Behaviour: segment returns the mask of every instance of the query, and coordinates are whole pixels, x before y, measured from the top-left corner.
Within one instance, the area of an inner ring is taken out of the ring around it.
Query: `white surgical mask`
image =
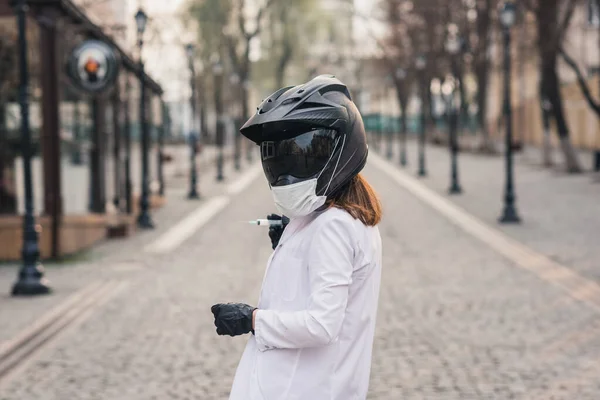
[[[290,218],[294,218],[308,215],[326,203],[327,196],[316,196],[317,178],[312,179],[284,186],[273,186],[271,190],[275,204],[282,214]]]

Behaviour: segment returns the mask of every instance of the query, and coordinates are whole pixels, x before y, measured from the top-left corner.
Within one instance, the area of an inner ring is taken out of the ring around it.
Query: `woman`
[[[244,304],[217,304],[212,307],[218,334],[233,336],[253,332],[236,372],[230,400],[345,400],[366,399],[367,395],[381,272],[381,241],[377,225],[381,217],[381,206],[373,190],[359,173],[365,165],[368,153],[363,121],[345,85],[332,76],[320,76],[303,85],[281,89],[262,102],[256,114],[241,128],[241,133],[261,146],[262,163],[276,206],[290,220],[269,259],[257,308]]]

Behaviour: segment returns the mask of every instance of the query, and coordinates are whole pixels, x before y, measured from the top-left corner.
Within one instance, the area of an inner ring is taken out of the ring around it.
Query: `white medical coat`
[[[268,261],[255,320],[255,334],[250,337],[237,369],[229,400],[366,400],[369,381],[373,340],[381,275],[381,238],[377,227],[368,227],[341,209],[331,208],[325,211],[292,220],[285,230],[276,249]]]

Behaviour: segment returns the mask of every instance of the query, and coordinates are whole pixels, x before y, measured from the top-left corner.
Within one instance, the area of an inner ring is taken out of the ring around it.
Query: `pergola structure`
[[[58,257],[78,251],[105,237],[115,226],[130,227],[136,203],[133,193],[135,188],[132,163],[132,147],[140,121],[134,119],[140,114],[139,84],[143,78],[146,88],[148,114],[152,120],[148,121],[158,152],[155,177],[163,188],[161,165],[161,148],[166,122],[161,86],[145,73],[141,74],[139,65],[110,37],[96,25],[71,0],[28,0],[28,51],[31,55],[32,99],[39,107],[40,121],[37,133],[39,153],[42,161],[42,211],[38,221],[43,231],[40,240],[41,257]],[[73,86],[66,75],[66,61],[70,52],[75,45],[86,39],[100,40],[110,45],[118,55],[120,66],[118,82],[110,92],[95,96],[80,91]],[[19,259],[21,244],[21,221],[15,208],[12,213],[0,214],[0,259]],[[0,34],[17,37],[12,0],[0,0]],[[88,198],[86,209],[73,213],[65,211],[65,195],[68,203],[74,195]],[[72,151],[75,164],[80,163],[82,150],[88,157],[86,174],[65,163],[65,154]],[[10,135],[5,116],[1,116],[0,143]],[[73,182],[77,173],[85,177],[87,184],[81,185]],[[107,204],[113,204],[115,212],[111,218],[107,218]],[[0,184],[4,172],[0,153]],[[83,135],[87,139],[88,149],[82,149]],[[1,104],[0,113],[6,112],[6,104]],[[111,198],[107,198],[107,186],[111,189],[109,194]],[[65,185],[70,185],[66,192]]]

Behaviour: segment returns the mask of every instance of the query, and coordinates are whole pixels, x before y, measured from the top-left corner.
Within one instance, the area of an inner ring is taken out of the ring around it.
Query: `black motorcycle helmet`
[[[256,112],[244,125],[240,130],[241,134],[261,146],[261,159],[266,178],[271,186],[283,186],[318,177],[316,194],[330,196],[347,183],[363,169],[367,159],[368,149],[363,121],[361,116],[351,98],[348,87],[332,75],[321,75],[303,85],[286,87],[275,92],[261,103]]]

